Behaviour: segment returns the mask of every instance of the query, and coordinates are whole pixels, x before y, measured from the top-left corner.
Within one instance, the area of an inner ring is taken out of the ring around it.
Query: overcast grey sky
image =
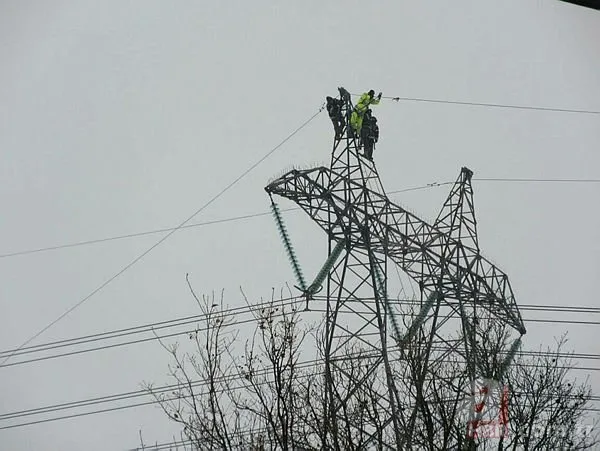
[[[355,93],[372,88],[394,96],[600,110],[600,13],[555,1],[451,2],[304,2],[126,1],[4,1],[0,1],[0,198],[3,214],[0,223],[0,254],[177,225],[309,117],[340,84]],[[600,178],[600,115],[591,115],[386,101],[376,108],[382,135],[374,156],[385,188],[391,190],[455,180],[462,165],[470,167],[477,177]],[[199,292],[225,289],[229,305],[240,306],[239,284],[253,297],[268,296],[270,289],[293,279],[271,217],[264,217],[180,231],[35,341],[39,343],[198,313],[184,281],[188,271]],[[537,184],[474,182],[481,245],[484,253],[509,274],[518,302],[525,304],[599,306],[600,242],[599,184]],[[48,252],[0,259],[0,342],[2,350],[16,347],[85,296],[160,238],[155,235]],[[156,342],[0,369],[0,413],[135,390],[143,379],[165,384],[168,358]],[[116,450],[136,447],[140,428],[148,441],[165,442],[176,430],[156,407],[145,407],[0,431],[0,450]],[[201,221],[267,211],[269,200],[262,189],[270,178],[292,164],[307,165],[328,161],[332,136],[331,124],[324,113],[195,219]],[[285,216],[302,264],[311,273],[318,269],[326,251],[324,237],[304,214],[290,212]],[[598,327],[529,323],[524,347],[533,350],[569,328],[573,351],[599,354]],[[392,195],[393,199],[426,219],[434,218],[450,187]],[[600,391],[600,374],[589,373],[597,395]],[[563,320],[566,315],[536,314]],[[599,367],[592,360],[580,364]]]

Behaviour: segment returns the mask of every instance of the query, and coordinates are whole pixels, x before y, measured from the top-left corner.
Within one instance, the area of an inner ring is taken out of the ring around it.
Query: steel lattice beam
[[[354,169],[352,179],[323,166],[308,170],[292,170],[266,187],[268,193],[276,194],[294,201],[316,221],[333,240],[347,240],[353,247],[366,249],[362,231],[366,227],[369,231],[372,251],[389,257],[413,279],[428,289],[437,290],[448,303],[459,299],[479,305],[505,321],[523,335],[525,329],[507,275],[482,255],[478,246],[472,200],[471,171],[464,167],[436,221],[433,226],[390,201],[384,192],[377,192],[367,185],[376,179],[375,186],[381,186],[375,166],[359,157],[357,149],[351,144],[343,148],[342,152],[354,154],[357,161],[364,166],[361,171]]]

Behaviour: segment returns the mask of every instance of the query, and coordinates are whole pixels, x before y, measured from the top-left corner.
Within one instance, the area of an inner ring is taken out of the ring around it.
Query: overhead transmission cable
[[[88,245],[143,236],[173,231],[175,227],[171,228],[163,228],[106,237],[56,245],[33,249],[0,254],[0,258],[5,258],[44,252]],[[253,214],[243,215],[219,219],[184,225],[178,228],[181,230],[191,228],[218,224],[243,220],[268,215],[270,212],[262,212]],[[298,209],[296,208],[289,208],[287,209],[282,209],[283,212]]]
[[[585,114],[600,115],[600,110],[590,110],[550,107],[544,107],[524,105],[505,104],[480,102],[458,101],[449,100],[418,97],[386,96],[382,96],[382,98],[392,100],[397,102],[404,101],[428,103],[447,104],[467,106],[473,106],[493,108],[528,110],[532,110],[552,112],[574,113]],[[360,94],[351,94],[354,96],[360,96]]]
[[[26,345],[49,329],[72,312],[137,263],[148,254],[184,226],[201,212],[213,203],[245,177],[258,166],[306,126],[324,110],[324,104],[312,116],[289,134],[279,143],[246,169],[232,181],[174,228],[152,245],[91,292],[68,309],[36,333],[23,342],[17,349],[17,350]],[[0,364],[5,363],[12,355],[8,355]]]
[[[0,414],[0,421],[7,421],[35,415],[42,415],[61,411],[126,400],[130,400],[150,395],[146,389],[90,398],[79,401],[75,401]],[[5,426],[0,426],[0,430],[78,417],[155,404],[161,401],[154,399],[153,400],[113,407],[73,414],[24,422]],[[316,359],[304,361],[296,363],[296,369],[308,369],[315,368],[322,364],[322,360]],[[242,381],[243,375],[232,373],[218,377],[216,382],[225,382]],[[180,387],[180,384],[172,384],[154,388],[155,395],[171,392]],[[195,388],[210,385],[209,381],[197,380],[185,385],[189,388]],[[358,350],[354,355],[364,358],[376,357],[376,354],[365,354]],[[271,369],[265,368],[256,372],[254,376],[266,375],[270,374]],[[573,370],[583,369],[588,370],[600,370],[599,368],[559,367],[560,368],[569,368]],[[541,365],[524,363],[520,365],[527,368],[535,368]],[[162,399],[162,401],[169,401],[180,399],[181,394],[175,394],[173,398]],[[600,402],[600,396],[591,396],[590,402]],[[436,351],[443,351],[443,347],[433,346],[432,349]],[[590,407],[583,410],[590,411],[595,411],[599,409]],[[298,377],[312,377],[311,373]],[[555,357],[557,354],[552,352],[548,354]],[[236,389],[242,389],[246,387],[242,385]],[[398,349],[389,349],[392,353]]]
[[[575,183],[592,184],[596,184],[600,183],[600,179],[571,179],[549,178],[478,178],[476,177],[472,179],[475,181],[494,182],[511,182],[540,183]]]
[[[89,245],[156,234],[185,229],[219,224],[223,223],[240,221],[259,217],[272,215],[271,210],[262,212],[250,214],[217,219],[198,223],[186,224],[180,227],[166,228],[162,228],[124,234],[57,245],[0,254],[0,258],[8,258],[69,248]],[[571,183],[600,184],[600,179],[547,179],[525,178],[473,178],[474,181],[493,182],[516,182]],[[428,189],[454,184],[454,180],[445,182],[433,182],[425,185],[390,191],[386,194],[395,194]],[[290,208],[281,208],[279,212],[300,211],[300,207],[292,207]]]
[[[198,323],[207,319],[206,313],[169,320],[68,339],[25,347],[16,351],[12,349],[0,351],[0,357],[14,353],[12,357],[22,357],[32,354],[44,353],[65,348],[76,348],[66,352],[62,352],[16,361],[1,365],[0,368],[20,365],[76,355],[159,340],[181,336],[205,330],[205,327],[199,327]],[[251,306],[243,306],[214,312],[220,316],[231,316],[252,314],[251,318],[237,319],[230,322],[227,326],[237,326],[251,323],[255,321],[254,312],[275,305],[279,307],[291,306],[295,308],[299,307],[302,296],[295,296],[279,300],[274,304],[265,302]],[[520,305],[521,311],[549,312],[589,314],[600,314],[600,308],[566,306]],[[593,325],[599,325],[600,321],[534,318],[527,322]],[[146,333],[149,336],[97,346],[92,343],[123,338]],[[406,299],[390,299],[388,304],[419,306],[419,301]],[[168,329],[177,329],[187,325],[186,329],[158,335],[158,332]],[[598,357],[596,355],[576,354],[577,358],[585,359]],[[76,349],[83,345],[89,345],[85,349]],[[321,296],[316,296],[314,300],[319,300]]]
[[[187,450],[186,446],[190,444],[190,451],[194,451],[193,446],[198,446],[199,440],[186,438],[178,440],[176,439],[170,442],[159,443],[144,445],[141,447],[127,449],[124,451],[179,451],[179,446],[184,446],[183,451]],[[252,428],[244,429],[233,432],[231,434],[228,438],[233,439],[237,439],[238,443],[243,444],[245,443],[238,441],[248,436],[253,437],[251,436],[258,434],[268,434],[270,430],[268,427],[254,427]],[[203,441],[201,445],[207,445]],[[300,442],[297,438],[296,443]],[[299,448],[302,449],[309,449],[308,447],[306,448]]]
[[[224,218],[191,224],[186,224],[179,227],[156,229],[113,236],[94,239],[39,248],[0,254],[0,258],[6,258],[69,248],[95,244],[117,240],[126,239],[179,230],[198,227],[245,220],[263,216],[273,215],[272,211],[266,211],[257,213]],[[388,192],[388,194],[394,194],[432,188],[446,185],[455,182],[447,182],[439,183],[435,182],[420,186],[407,188]],[[279,209],[280,212],[297,211],[302,210],[298,207]]]
[[[5,421],[29,416],[46,414],[54,412],[67,410],[112,402],[116,402],[126,400],[142,397],[150,394],[147,389],[141,389],[132,391],[94,397],[51,405],[0,414],[0,421]],[[226,383],[237,381],[243,382],[245,376],[235,373],[230,373],[216,377],[213,383]],[[182,387],[181,383],[176,383],[152,388],[152,394],[157,395],[165,394]],[[299,361],[296,368],[300,370],[316,368],[323,365],[323,361],[318,359]],[[191,380],[189,384],[185,384],[186,388],[192,388],[203,387],[212,383],[205,380],[199,379],[197,380]],[[268,368],[255,371],[254,376],[266,376],[270,374],[272,370]],[[372,354],[365,355],[363,352],[358,351],[352,355],[362,358],[370,358],[375,356]],[[531,364],[524,362],[522,367],[531,368],[537,368],[544,367],[543,364]],[[551,352],[539,354],[549,357],[565,357],[556,353]],[[437,352],[446,349],[437,345],[433,345],[432,350]],[[600,401],[600,395],[592,395],[590,400],[596,402]],[[533,352],[520,352],[524,356],[538,356]],[[583,369],[578,367],[573,367],[572,370]],[[507,351],[503,354],[507,355],[510,351]],[[596,370],[600,370],[600,368],[591,368]],[[306,377],[312,377],[311,373]],[[392,348],[392,352],[396,351]]]
[[[17,349],[11,349],[0,351],[0,358],[13,353],[21,355],[67,346],[80,344],[105,339],[117,338],[122,336],[159,330],[188,324],[207,319],[207,314],[202,314],[181,317],[173,319],[99,333],[34,345]],[[520,309],[524,311],[539,311],[563,313],[584,314],[600,314],[600,308],[583,306],[570,306],[535,304],[521,304]],[[241,306],[218,311],[220,315],[232,316],[246,313],[265,308],[272,304],[269,300],[249,306]],[[295,301],[302,296],[291,296],[277,300],[276,305],[283,306],[293,305]],[[419,305],[419,302],[411,299],[392,299],[389,303],[409,305]],[[556,321],[568,323],[572,321],[563,320]],[[546,321],[540,318],[540,322]],[[314,298],[319,299],[319,295]]]
[[[159,330],[172,327],[176,327],[206,320],[208,315],[203,313],[195,315],[187,316],[110,331],[92,334],[24,347],[20,349],[11,349],[0,351],[0,358],[4,357],[9,354],[23,355],[68,346],[83,344],[100,340],[116,338],[141,333]],[[583,314],[600,314],[600,308],[581,306],[569,306],[534,304],[520,304],[520,310],[525,311],[548,312]],[[293,306],[295,301],[303,297],[299,295],[280,299],[274,304],[268,301],[247,306],[241,306],[218,311],[219,315],[231,316],[248,313],[262,309],[271,305],[284,306]],[[389,303],[400,305],[420,305],[418,301],[410,299],[391,299]],[[563,323],[573,323],[567,320],[556,320]],[[314,296],[315,301],[322,297]],[[537,318],[543,323],[547,320]],[[575,320],[575,324],[581,323]]]

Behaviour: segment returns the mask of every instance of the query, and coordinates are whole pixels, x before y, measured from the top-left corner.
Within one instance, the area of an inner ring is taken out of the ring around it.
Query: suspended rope
[[[314,280],[308,288],[308,296],[312,295],[318,292],[322,288],[322,284],[337,260],[345,246],[345,241],[341,239],[336,245],[318,273]]]
[[[291,266],[298,283],[298,287],[302,292],[307,292],[307,286],[297,258],[284,223],[278,206],[271,198],[271,207],[274,218],[283,243],[289,260],[290,260]]]

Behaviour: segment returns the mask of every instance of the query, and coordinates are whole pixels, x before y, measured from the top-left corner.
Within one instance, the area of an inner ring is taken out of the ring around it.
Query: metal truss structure
[[[336,417],[349,401],[348,396],[341,396],[340,386],[351,395],[364,381],[348,373],[344,364],[348,349],[366,349],[376,357],[370,371],[379,371],[383,382],[379,390],[379,403],[391,440],[390,447],[396,449],[410,448],[406,430],[410,425],[410,415],[399,408],[403,401],[398,394],[392,360],[402,359],[402,347],[417,337],[418,326],[428,323],[430,332],[426,338],[430,346],[427,359],[442,359],[450,353],[459,353],[467,363],[467,372],[472,381],[479,377],[494,377],[473,331],[478,321],[486,319],[504,324],[522,336],[525,330],[507,275],[481,254],[477,234],[477,225],[473,200],[472,171],[463,167],[436,220],[431,225],[393,202],[387,197],[374,163],[362,156],[360,143],[348,123],[353,107],[350,98],[345,98],[343,110],[345,120],[342,134],[333,144],[330,167],[290,171],[268,185],[265,189],[269,194],[284,197],[298,204],[327,234],[330,254],[341,242],[345,245],[340,257],[332,266],[326,281],[325,379],[327,390],[327,416],[324,427],[335,427]],[[388,268],[394,264],[418,283],[421,293],[422,309],[416,317],[414,326],[403,332],[398,331],[387,298]],[[453,340],[443,333],[444,327],[458,333]],[[433,343],[443,343],[443,347],[436,348]]]

